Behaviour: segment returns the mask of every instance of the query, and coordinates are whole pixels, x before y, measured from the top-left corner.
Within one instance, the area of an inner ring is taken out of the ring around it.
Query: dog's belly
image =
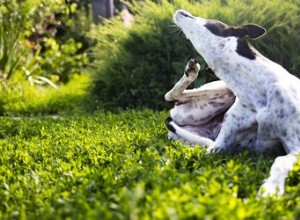
[[[208,138],[212,140],[215,140],[217,137],[221,127],[224,116],[224,113],[221,113],[212,119],[208,122],[201,125],[196,126],[188,125],[180,126],[184,129],[188,131],[196,134],[200,136]]]
[[[172,118],[178,125],[183,126],[191,126],[196,127],[205,126],[213,121],[216,116],[222,115],[231,107],[235,100],[235,96],[230,92],[219,95],[216,91],[216,95],[210,97],[205,100],[197,98],[191,99],[185,103],[177,103],[170,113]]]
[[[172,119],[176,124],[182,128],[199,136],[208,138],[212,140],[216,139],[220,130],[223,120],[224,116],[227,111],[233,104],[235,100],[235,96],[233,94],[230,90],[215,90],[214,92],[210,91],[211,92],[207,97],[195,98],[191,98],[184,103],[178,101],[173,109],[172,109],[170,114]]]

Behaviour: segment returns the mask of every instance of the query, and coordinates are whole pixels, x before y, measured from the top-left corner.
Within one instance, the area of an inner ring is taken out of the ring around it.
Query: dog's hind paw
[[[175,134],[176,134],[176,130],[171,123],[172,121],[173,123],[173,119],[170,117],[168,117],[165,121],[165,123],[168,129]]]
[[[197,78],[199,70],[200,70],[200,66],[197,60],[195,59],[190,59],[187,64],[185,68],[184,73],[186,76],[192,80],[195,80]]]

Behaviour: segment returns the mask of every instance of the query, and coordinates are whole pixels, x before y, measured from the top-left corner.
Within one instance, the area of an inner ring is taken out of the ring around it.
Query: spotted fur
[[[188,63],[184,75],[174,87],[164,96],[167,101],[176,100],[178,104],[171,111],[171,116],[166,123],[170,131],[169,137],[175,139],[181,139],[187,143],[197,144],[208,147],[208,151],[225,152],[235,152],[244,147],[248,147],[252,151],[258,154],[280,152],[283,148],[284,154],[276,158],[271,168],[270,175],[261,187],[259,193],[261,195],[283,194],[286,177],[296,161],[300,148],[300,109],[299,105],[300,93],[300,80],[289,73],[281,66],[263,56],[244,39],[245,35],[254,39],[266,34],[265,29],[255,24],[249,24],[236,27],[229,26],[219,21],[195,17],[188,12],[180,9],[174,15],[174,21],[204,59],[210,68],[222,81],[214,82],[193,90],[186,90],[187,86],[196,79],[200,66],[193,59]]]

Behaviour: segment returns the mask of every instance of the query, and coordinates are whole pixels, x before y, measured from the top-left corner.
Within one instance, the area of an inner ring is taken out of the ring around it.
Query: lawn
[[[0,142],[2,154],[0,158],[0,219],[149,219],[300,219],[299,180],[299,165],[287,180],[287,193],[281,198],[260,199],[256,197],[257,190],[268,174],[273,158],[260,156],[252,156],[245,152],[238,155],[206,155],[205,150],[198,147],[186,147],[179,143],[168,140],[164,120],[169,115],[166,111],[157,112],[150,110],[130,110],[117,114],[106,112],[97,112],[90,115],[77,114],[61,117],[52,117],[48,116],[15,118],[7,117],[0,118]]]

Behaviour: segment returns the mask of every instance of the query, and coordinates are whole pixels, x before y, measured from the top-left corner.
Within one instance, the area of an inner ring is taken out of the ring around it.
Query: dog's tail
[[[200,136],[196,134],[184,129],[179,126],[173,121],[171,117],[170,117],[166,119],[166,125],[170,131],[187,141],[191,143],[197,144],[203,147],[208,147],[209,149],[213,147],[214,141],[208,138]]]

